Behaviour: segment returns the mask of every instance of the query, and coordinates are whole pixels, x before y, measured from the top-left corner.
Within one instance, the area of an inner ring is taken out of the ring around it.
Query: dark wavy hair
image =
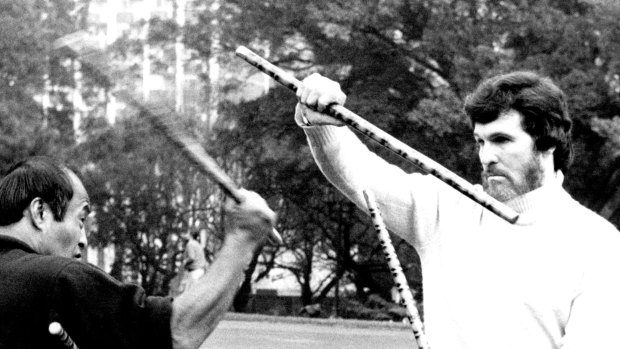
[[[476,123],[484,124],[494,121],[503,113],[512,109],[518,112],[523,116],[522,127],[534,139],[535,149],[539,151],[545,151],[555,146],[554,163],[555,170],[566,171],[572,160],[572,145],[570,135],[572,124],[569,114],[565,94],[550,79],[529,71],[518,71],[493,77],[484,81],[466,98],[464,109],[471,121],[472,125]]]
[[[71,180],[64,166],[49,157],[38,156],[29,158],[16,163],[11,167],[6,175],[0,181],[0,227],[15,223],[22,219],[24,211],[37,196],[48,204],[56,221],[61,221],[64,217],[69,202],[73,196],[73,190]]]

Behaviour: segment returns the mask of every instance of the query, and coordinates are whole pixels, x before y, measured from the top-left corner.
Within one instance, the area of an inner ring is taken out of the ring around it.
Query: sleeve
[[[438,224],[440,201],[451,201],[452,199],[442,199],[443,191],[440,181],[431,176],[419,174],[407,174],[401,169],[387,162],[370,151],[357,137],[352,131],[345,127],[322,126],[318,127],[304,127],[315,160],[326,178],[361,209],[367,211],[362,191],[366,189],[374,192],[380,210],[388,228],[416,247],[423,247],[434,237]]]
[[[617,334],[620,325],[620,233],[615,232],[611,242],[607,240],[603,243],[599,243],[588,255],[589,263],[583,277],[580,291],[573,301],[568,322],[565,329],[565,334],[562,341],[562,349],[584,349],[588,348],[607,349],[620,349],[620,341]]]
[[[172,310],[172,299],[163,297],[147,297],[140,286],[121,283],[94,266],[79,262],[72,262],[57,275],[52,295],[52,311],[79,347],[90,348],[134,348],[167,349],[172,348],[170,321]]]

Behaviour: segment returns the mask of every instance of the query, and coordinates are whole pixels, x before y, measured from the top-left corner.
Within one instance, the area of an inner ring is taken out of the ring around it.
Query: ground
[[[299,349],[371,349],[379,348],[402,349],[413,349],[417,348],[411,328],[407,324],[367,321],[345,320],[317,320],[293,318],[258,316],[245,317],[234,314],[225,318],[202,346],[201,349],[272,349],[276,348]]]

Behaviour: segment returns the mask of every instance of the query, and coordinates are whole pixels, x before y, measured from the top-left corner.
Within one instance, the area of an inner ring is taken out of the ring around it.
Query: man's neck
[[[541,187],[552,185],[556,185],[559,179],[559,185],[563,185],[562,184],[564,178],[563,174],[561,170],[556,171],[553,162],[552,158],[550,162],[544,167],[542,180]]]
[[[546,204],[540,202],[551,198],[548,196],[553,196],[554,190],[562,187],[564,177],[562,171],[556,171],[553,175],[545,177],[542,185],[535,189],[505,202],[505,204],[514,209],[519,213],[523,213],[535,207]]]
[[[35,251],[39,251],[39,242],[37,239],[38,235],[34,232],[31,224],[24,219],[23,219],[18,222],[5,226],[0,226],[0,235],[10,237],[18,240],[22,242],[27,245]]]

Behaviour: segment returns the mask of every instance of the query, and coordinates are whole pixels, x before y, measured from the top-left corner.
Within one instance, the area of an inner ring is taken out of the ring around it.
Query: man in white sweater
[[[346,98],[338,83],[316,74],[307,77],[297,92],[300,103],[296,107],[295,120],[306,132],[315,160],[328,180],[365,211],[362,189],[373,190],[388,228],[412,244],[420,255],[422,264],[426,334],[432,349],[495,349],[504,348],[551,349],[620,348],[620,339],[616,334],[620,329],[620,235],[614,226],[578,203],[562,188],[563,174],[571,159],[570,130],[571,126],[564,94],[551,80],[530,72],[515,72],[486,80],[466,99],[465,110],[472,122],[473,136],[479,147],[479,157],[482,167],[482,189],[518,212],[521,218],[514,224],[510,224],[433,177],[420,174],[408,174],[375,155],[341,122],[321,113],[331,103],[343,104]]]

